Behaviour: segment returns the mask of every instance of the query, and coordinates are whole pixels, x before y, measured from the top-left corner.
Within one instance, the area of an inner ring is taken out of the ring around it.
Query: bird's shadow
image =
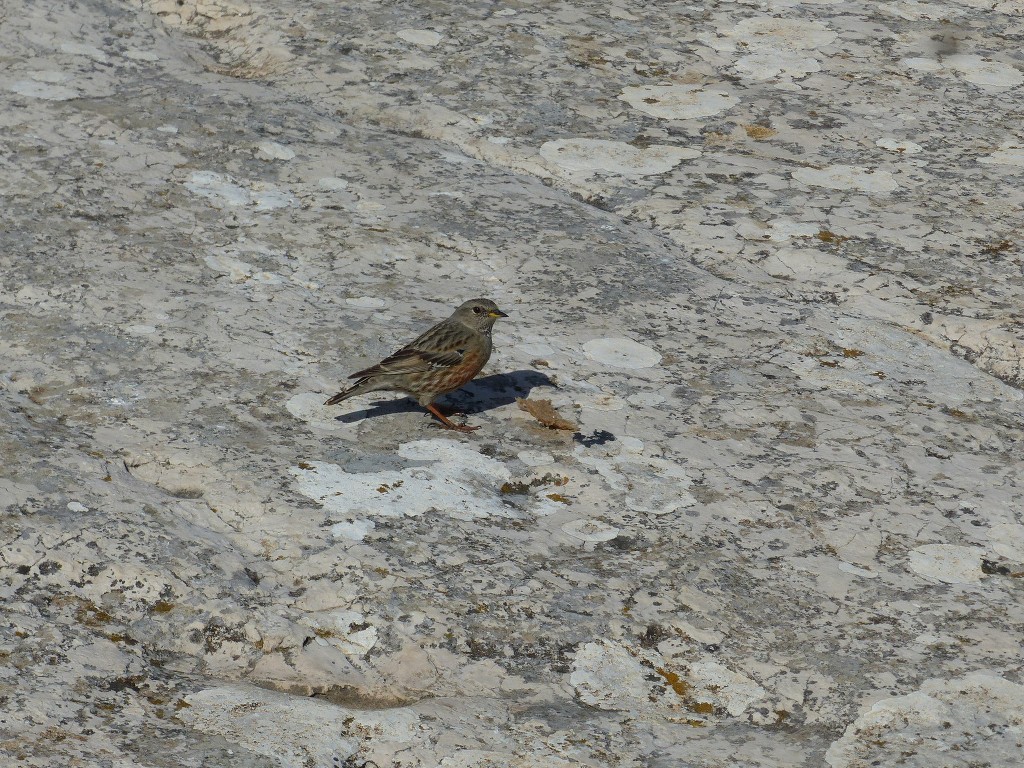
[[[511,372],[490,375],[474,380],[455,392],[442,397],[436,403],[441,409],[468,415],[478,414],[514,403],[517,398],[526,397],[535,387],[556,386],[547,375],[533,370],[520,370]],[[400,397],[392,400],[379,400],[368,407],[338,415],[335,420],[344,423],[353,423],[363,419],[399,413],[424,411],[412,397]]]

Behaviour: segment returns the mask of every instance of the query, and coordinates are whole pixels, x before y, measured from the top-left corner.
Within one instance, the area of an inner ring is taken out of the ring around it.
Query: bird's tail
[[[364,392],[373,391],[377,389],[370,380],[370,377],[364,377],[357,381],[351,386],[334,395],[325,402],[325,405],[335,405],[353,396],[360,394]]]

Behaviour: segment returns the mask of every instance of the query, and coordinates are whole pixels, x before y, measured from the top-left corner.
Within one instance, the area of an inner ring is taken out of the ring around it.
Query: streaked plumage
[[[432,403],[439,396],[458,389],[475,377],[488,361],[492,350],[491,330],[497,318],[506,316],[492,300],[480,298],[466,301],[448,318],[429,329],[412,342],[377,364],[353,374],[349,378],[357,380],[353,385],[327,400],[326,405],[333,405],[358,394],[383,390],[401,391],[412,396],[439,419],[446,428],[468,432],[479,428],[458,425],[450,421]]]

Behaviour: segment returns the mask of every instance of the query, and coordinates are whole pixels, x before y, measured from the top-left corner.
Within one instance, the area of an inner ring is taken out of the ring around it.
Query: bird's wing
[[[445,321],[431,328],[409,344],[376,365],[351,375],[350,378],[360,378],[377,375],[397,375],[432,371],[452,367],[462,362],[467,349],[471,348],[472,342],[467,328]]]
[[[454,366],[462,361],[465,350],[461,349],[454,349],[442,352],[425,350],[409,345],[388,357],[376,365],[353,374],[348,378],[360,378],[378,375],[397,375],[432,371]]]

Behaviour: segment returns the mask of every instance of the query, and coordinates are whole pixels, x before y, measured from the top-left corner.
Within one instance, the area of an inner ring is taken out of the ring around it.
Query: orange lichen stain
[[[841,236],[827,230],[821,230],[817,236],[822,242],[840,244],[848,240],[848,237]]]
[[[667,683],[678,696],[685,697],[688,693],[690,686],[688,683],[681,679],[679,675],[673,672],[660,668],[656,668],[656,672],[664,678]]]
[[[299,462],[297,466],[301,469],[306,470],[312,470],[316,468],[313,465],[306,462]]]
[[[136,640],[125,634],[121,633],[112,633],[107,635],[106,634],[107,639],[115,643],[123,643],[129,646],[133,646],[138,644]]]
[[[174,608],[174,604],[164,601],[159,601],[151,606],[150,611],[151,613],[162,614],[170,612]]]
[[[1014,246],[1014,242],[1008,239],[1004,239],[999,241],[990,243],[982,247],[982,252],[989,255],[996,255],[1011,250]]]
[[[85,601],[81,602],[76,608],[75,617],[78,622],[89,627],[97,627],[101,625],[113,622],[114,618],[110,613],[98,607],[90,601]]]
[[[855,349],[849,348],[844,348],[842,351],[843,356],[846,358],[857,358],[865,354],[862,350]]]
[[[550,473],[546,473],[541,477],[536,477],[527,482],[523,481],[515,481],[503,483],[499,490],[503,494],[510,494],[523,495],[529,492],[531,488],[541,487],[546,485],[563,486],[569,483],[569,477]]]
[[[561,494],[553,493],[547,495],[547,498],[560,503],[565,504],[571,504],[571,500],[567,497]]]
[[[695,702],[690,707],[691,710],[699,714],[713,714],[714,710],[714,705],[708,702]]]
[[[838,361],[820,360],[820,365],[827,367],[833,368],[838,367]]]

